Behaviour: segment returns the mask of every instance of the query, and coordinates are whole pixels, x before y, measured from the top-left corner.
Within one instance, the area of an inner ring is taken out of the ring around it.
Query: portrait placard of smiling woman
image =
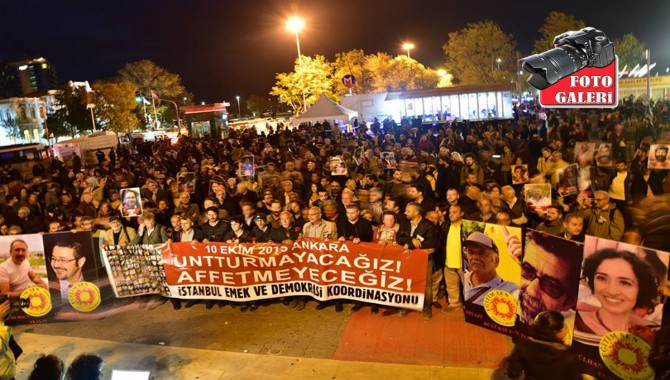
[[[575,328],[575,339],[586,344],[598,344],[601,337],[612,331],[630,332],[651,344],[655,329],[660,327],[662,311],[663,293],[667,276],[668,260],[668,253],[634,246],[618,242],[587,236],[585,246]]]

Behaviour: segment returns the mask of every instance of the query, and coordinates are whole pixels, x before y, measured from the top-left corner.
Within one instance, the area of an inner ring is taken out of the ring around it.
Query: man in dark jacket
[[[355,244],[361,242],[371,242],[373,237],[372,225],[368,220],[359,217],[360,213],[360,207],[355,204],[346,205],[346,212],[347,218],[339,221],[337,228],[339,241],[351,240]]]
[[[142,217],[144,222],[139,227],[136,237],[133,239],[132,244],[161,244],[167,242],[169,239],[167,228],[162,225],[156,223],[154,213],[149,211],[145,211]]]
[[[193,227],[193,222],[190,217],[186,214],[181,214],[180,221],[181,231],[173,234],[173,242],[189,242],[194,241],[201,242],[206,238],[201,230]]]
[[[202,231],[206,239],[210,242],[220,242],[224,241],[223,237],[229,229],[229,224],[219,219],[219,210],[217,206],[214,206],[207,208],[206,213],[208,221],[202,224]]]
[[[421,205],[415,202],[411,202],[407,204],[405,214],[408,220],[405,222],[401,223],[398,233],[398,244],[403,246],[406,249],[423,249],[427,250],[432,254],[436,245],[436,228],[434,224],[421,216]],[[432,281],[431,283],[433,265],[431,256],[428,260],[424,306],[423,313],[424,319],[430,319],[432,316]],[[400,315],[406,315],[408,310],[403,308]]]

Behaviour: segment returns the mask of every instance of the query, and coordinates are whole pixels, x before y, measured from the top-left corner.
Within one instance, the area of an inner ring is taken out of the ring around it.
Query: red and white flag
[[[151,92],[152,99],[157,100],[160,98],[158,96],[152,89]]]

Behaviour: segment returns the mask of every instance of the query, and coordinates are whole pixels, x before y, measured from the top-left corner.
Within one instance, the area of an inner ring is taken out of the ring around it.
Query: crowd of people
[[[225,138],[210,136],[196,140],[183,135],[175,145],[168,139],[121,145],[105,154],[99,150],[93,163],[77,157],[64,163],[55,157],[34,164],[28,171],[9,165],[0,167],[1,199],[0,234],[11,234],[91,230],[101,246],[195,241],[241,243],[270,241],[284,244],[302,237],[369,242],[430,250],[432,284],[423,315],[429,319],[434,308],[460,309],[464,288],[478,288],[478,284],[467,284],[459,258],[468,236],[457,237],[463,219],[529,228],[581,242],[585,234],[670,251],[667,192],[670,188],[668,170],[646,168],[650,145],[664,136],[668,115],[668,102],[656,102],[653,119],[639,103],[625,101],[615,110],[546,111],[527,103],[515,108],[516,119],[507,121],[453,122],[442,125],[424,125],[419,118],[405,118],[398,125],[392,120],[359,125],[349,134],[327,122],[290,129],[280,125],[270,133],[257,135],[253,130],[229,130]],[[598,164],[596,156],[587,161],[574,148],[584,141],[611,142],[610,166]],[[562,170],[574,163],[578,166],[579,191],[568,195],[558,193]],[[526,194],[512,166],[527,168],[527,182],[539,186]],[[381,159],[393,152],[394,166],[385,165]],[[304,299],[289,304],[302,309]],[[7,281],[0,277],[0,289]],[[242,308],[257,308],[253,303]]]
[[[529,103],[515,107],[515,120],[500,121],[452,122],[441,125],[426,125],[418,118],[359,124],[349,134],[327,122],[290,129],[280,125],[266,135],[250,130],[228,130],[225,138],[210,136],[196,140],[182,135],[176,144],[167,139],[120,146],[106,153],[98,151],[93,163],[77,158],[64,162],[52,157],[29,167],[0,166],[0,234],[10,235],[64,231],[90,231],[101,246],[197,241],[239,243],[268,242],[289,243],[302,237],[401,246],[408,249],[422,248],[430,253],[423,318],[430,319],[434,308],[449,312],[460,309],[464,300],[472,300],[479,290],[495,281],[495,264],[486,264],[488,254],[497,248],[484,236],[462,236],[461,227],[463,219],[532,229],[580,242],[588,235],[670,251],[669,171],[646,168],[650,145],[661,139],[668,124],[668,102],[656,102],[651,116],[642,104],[625,99],[616,110],[544,110]],[[600,155],[587,160],[575,150],[576,144],[588,141],[609,142],[611,166],[602,164]],[[566,195],[558,193],[562,170],[574,163],[578,166],[579,191]],[[286,306],[302,309],[310,299],[299,297],[282,300]],[[551,196],[543,191],[524,193],[524,181],[551,189]],[[9,280],[0,267],[0,289],[10,291]],[[342,302],[319,302],[317,310],[333,304],[338,312],[343,310]],[[389,308],[382,315],[405,315],[408,311]],[[258,303],[241,303],[240,310],[256,310]],[[469,275],[464,274],[464,265],[473,267]],[[385,165],[392,152],[394,166]],[[463,262],[461,251],[473,263]],[[353,303],[354,312],[365,305]]]

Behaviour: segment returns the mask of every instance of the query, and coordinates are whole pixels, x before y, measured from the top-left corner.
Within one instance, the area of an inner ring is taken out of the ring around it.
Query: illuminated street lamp
[[[299,33],[303,30],[305,25],[304,20],[295,16],[288,19],[286,23],[287,29],[295,34],[296,38],[296,42],[298,57],[301,57],[301,54],[299,38]]]
[[[295,34],[298,57],[300,63],[301,53],[299,37],[299,33],[304,29],[305,25],[304,21],[301,17],[293,16],[287,20],[286,25],[288,30]],[[302,95],[303,101],[303,108],[305,112],[307,110],[306,103],[306,99],[304,89]]]
[[[96,127],[94,114],[93,109],[97,106],[93,103],[88,103],[86,107],[86,108],[90,110],[92,122],[93,132],[94,134],[96,131]]]
[[[240,99],[240,96],[236,96],[237,103],[238,107],[238,119],[242,118],[241,117]]]
[[[440,69],[438,70],[437,71],[437,75],[441,77],[445,76],[447,73],[445,69]]]
[[[410,54],[410,50],[414,49],[415,45],[413,43],[409,42],[405,42],[402,46],[403,50],[406,50],[408,59],[409,58],[411,58]]]
[[[496,61],[497,65],[497,69],[500,70],[500,64],[502,61],[502,59],[501,58],[497,58]]]

